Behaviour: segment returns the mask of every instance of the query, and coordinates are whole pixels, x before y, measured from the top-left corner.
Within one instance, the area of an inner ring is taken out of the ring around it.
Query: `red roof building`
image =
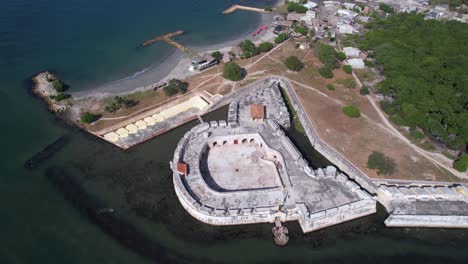
[[[265,109],[264,105],[258,104],[254,104],[250,105],[250,114],[252,119],[255,120],[264,120],[265,118]]]
[[[182,162],[178,162],[177,166],[177,170],[179,173],[184,175],[185,177],[188,173],[188,165]]]

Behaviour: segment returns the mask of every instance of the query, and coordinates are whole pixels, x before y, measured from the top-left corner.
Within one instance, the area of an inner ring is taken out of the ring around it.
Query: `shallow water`
[[[309,262],[332,263],[355,262],[365,263],[386,262],[417,263],[466,262],[468,255],[467,231],[436,229],[387,229],[382,225],[386,213],[381,208],[378,214],[309,234],[303,235],[296,223],[288,223],[291,233],[290,245],[283,248],[276,248],[271,239],[271,225],[256,225],[233,227],[212,227],[192,219],[182,208],[175,197],[168,162],[179,139],[194,123],[188,124],[125,152],[63,123],[47,112],[44,104],[29,94],[31,75],[45,69],[56,70],[76,90],[90,89],[102,83],[129,76],[163,59],[173,52],[172,48],[157,44],[146,50],[136,47],[141,41],[163,32],[186,26],[187,34],[180,40],[188,44],[200,45],[217,41],[221,42],[249,31],[259,18],[256,14],[241,12],[228,16],[220,16],[218,12],[235,1],[219,0],[140,1],[106,0],[99,1],[83,0],[66,1],[50,0],[0,0],[0,111],[4,117],[1,125],[0,184],[1,232],[0,263],[206,263],[219,262],[236,263]],[[224,119],[225,113],[221,110],[204,119]],[[303,148],[311,161],[320,160],[307,148]],[[64,138],[40,155],[34,155],[60,138]],[[28,168],[32,163],[24,163],[35,156],[35,168]],[[300,135],[293,135],[297,142],[303,142]],[[106,208],[114,208],[114,213],[108,214]]]

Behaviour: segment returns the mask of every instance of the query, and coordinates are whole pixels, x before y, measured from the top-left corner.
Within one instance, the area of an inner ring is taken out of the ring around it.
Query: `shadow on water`
[[[212,258],[206,248],[217,248],[228,254],[233,254],[231,247],[247,249],[246,254],[260,254],[265,263],[275,263],[271,256],[276,248],[272,243],[271,224],[264,224],[220,227],[204,224],[192,218],[181,206],[173,189],[172,176],[168,162],[171,158],[175,147],[182,135],[198,122],[193,121],[185,125],[126,151],[122,151],[78,129],[70,128],[64,139],[59,139],[33,157],[33,169],[42,166],[46,167],[45,176],[58,192],[85,217],[123,246],[155,262],[164,263],[210,263]],[[443,237],[450,237],[454,247],[460,247],[460,241],[464,241],[466,235],[445,230],[407,229],[388,229],[382,224],[388,214],[383,207],[379,205],[377,214],[358,219],[307,234],[303,234],[297,221],[286,223],[290,231],[290,244],[280,251],[286,254],[282,259],[297,258],[296,252],[310,253],[310,250],[319,250],[332,248],[338,243],[344,243],[346,247],[351,247],[352,241],[360,241],[372,238],[386,237],[396,241],[405,241],[409,239],[437,245]],[[326,250],[317,258],[327,263],[343,263],[344,259],[351,262],[372,263],[377,259],[382,263],[382,257],[371,255],[350,257],[340,254],[335,257],[326,254]],[[205,121],[224,120],[226,116],[227,106],[202,117]],[[405,257],[413,259],[438,262],[425,256],[396,255],[392,261]],[[187,251],[169,246],[175,240],[183,246],[191,247]],[[257,252],[256,246],[249,246],[252,240],[260,245],[258,250],[267,248],[273,252]],[[199,249],[204,252],[192,257],[193,251]],[[311,146],[296,139],[295,143],[304,146]],[[294,263],[277,260],[276,263]],[[311,149],[300,150],[307,154]],[[222,258],[224,263],[233,261]],[[315,160],[316,156],[311,154],[310,159]],[[324,165],[310,162],[316,166]]]

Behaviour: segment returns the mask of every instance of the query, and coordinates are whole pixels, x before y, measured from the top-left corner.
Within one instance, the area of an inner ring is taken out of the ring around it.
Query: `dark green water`
[[[135,44],[149,36],[186,25],[191,28],[183,40],[194,45],[203,45],[225,40],[244,33],[244,29],[259,20],[254,14],[240,13],[228,18],[216,14],[232,2],[222,0],[180,1],[104,1],[0,0],[0,111],[4,117],[1,124],[0,225],[0,263],[244,263],[350,263],[354,262],[367,263],[463,263],[468,259],[467,232],[462,230],[426,229],[388,229],[383,226],[385,212],[313,233],[304,235],[296,223],[287,223],[292,234],[289,246],[282,248],[275,247],[271,240],[271,225],[258,225],[234,227],[214,227],[205,225],[193,219],[182,209],[174,193],[168,162],[179,139],[193,124],[189,124],[125,152],[64,124],[48,113],[42,102],[29,94],[29,76],[44,69],[52,69],[61,73],[74,89],[85,89],[93,85],[128,76],[147,67],[169,55],[173,50],[162,45],[146,50],[137,49]],[[60,137],[61,139],[34,169],[25,168],[23,163]],[[205,119],[220,119],[226,115],[221,109]],[[114,214],[105,213],[101,208],[114,208]],[[295,135],[296,142],[302,142],[300,135]]]

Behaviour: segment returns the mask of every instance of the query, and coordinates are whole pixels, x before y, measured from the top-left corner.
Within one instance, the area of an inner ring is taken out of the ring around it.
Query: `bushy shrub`
[[[454,161],[453,166],[455,169],[461,172],[466,172],[468,169],[468,155],[465,153],[458,158],[458,159]]]
[[[360,94],[363,95],[367,95],[369,94],[369,90],[367,86],[362,86],[360,90]]]
[[[244,70],[237,64],[233,62],[229,62],[225,64],[223,70],[223,77],[226,79],[234,81],[238,81],[242,79],[244,74]]]
[[[289,56],[284,62],[284,63],[289,70],[296,71],[300,71],[303,67],[304,66],[302,62],[295,56]]]
[[[334,85],[330,84],[326,85],[326,88],[329,90],[335,90],[335,89]]]
[[[393,115],[399,112],[400,111],[400,107],[398,104],[387,101],[381,101],[379,104],[382,110],[389,115]]]
[[[87,124],[92,123],[99,119],[100,116],[89,112],[85,112],[80,115],[80,121]]]
[[[345,65],[342,67],[345,72],[349,74],[353,73],[352,72],[352,67],[349,65]]]
[[[261,52],[266,52],[270,51],[273,47],[273,44],[269,42],[265,42],[261,43],[258,47],[258,50]]]
[[[303,13],[305,13],[309,10],[306,7],[299,3],[291,2],[289,2],[287,7],[287,11],[290,12]]]
[[[349,78],[345,79],[337,80],[339,81],[337,82],[347,88],[353,89],[356,88],[357,85],[354,79],[352,78]]]
[[[53,99],[58,102],[69,98],[72,96],[70,94],[60,93],[58,93]]]
[[[274,40],[275,43],[278,44],[283,42],[286,41],[289,37],[287,33],[280,33]]]
[[[164,93],[168,96],[172,96],[178,93],[184,93],[187,91],[188,87],[188,83],[180,81],[181,80],[175,79],[171,79],[173,80],[170,80],[167,86],[163,88]]]
[[[112,101],[108,103],[105,107],[105,111],[110,112],[115,112],[119,110],[124,107],[127,108],[131,107],[137,104],[138,102],[134,100],[125,98],[119,96],[115,96]]]
[[[57,80],[52,81],[52,83],[54,90],[60,93],[61,92],[65,91],[65,86],[60,80],[56,79]]]
[[[355,118],[360,117],[360,111],[358,107],[354,105],[349,105],[342,108],[343,113],[352,118]]]
[[[219,61],[221,61],[223,59],[223,55],[220,51],[216,51],[212,53],[211,52],[211,56],[215,59]]]
[[[240,49],[241,48],[243,55],[245,58],[249,58],[259,54],[260,52],[260,51],[251,40],[245,40],[239,44]]]
[[[306,27],[302,26],[295,26],[294,29],[294,31],[303,35],[307,35],[308,31]]]
[[[346,59],[346,54],[343,53],[345,52],[338,52],[338,54],[336,55],[339,60],[343,60]]]
[[[410,135],[411,139],[415,140],[419,140],[423,138],[424,138],[424,133],[421,132],[416,129],[410,129]]]
[[[386,156],[382,153],[375,151],[370,155],[369,154],[367,166],[368,168],[377,170],[378,175],[391,175],[394,173],[395,169],[396,166],[394,160]]]
[[[324,66],[320,68],[318,72],[319,72],[319,74],[325,78],[333,78],[333,76],[334,76],[332,71],[330,67]]]

